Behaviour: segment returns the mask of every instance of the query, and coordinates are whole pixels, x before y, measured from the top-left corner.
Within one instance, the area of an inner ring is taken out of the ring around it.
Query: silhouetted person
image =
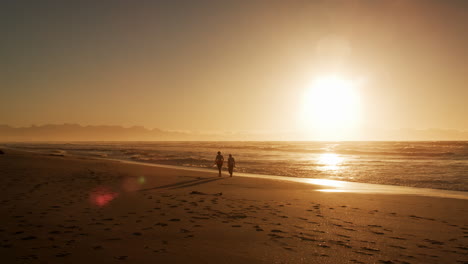
[[[235,166],[235,159],[231,156],[233,155],[229,154],[228,163],[228,170],[231,178],[233,174],[233,169]]]
[[[222,156],[220,151],[219,150],[215,160],[215,164],[217,165],[219,172],[219,177],[221,177],[221,173],[222,167],[224,161],[224,157]]]

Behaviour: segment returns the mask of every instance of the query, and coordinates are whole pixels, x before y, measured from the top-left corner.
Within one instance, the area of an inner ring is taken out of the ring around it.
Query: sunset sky
[[[86,125],[140,125],[150,128],[203,131],[281,131],[298,130],[314,132],[324,121],[304,125],[303,107],[316,101],[304,101],[317,81],[330,76],[353,86],[353,94],[359,99],[349,107],[357,111],[350,122],[360,129],[434,128],[468,130],[468,1],[461,0],[323,1],[74,1],[4,1],[0,8],[2,39],[0,46],[0,123],[15,126],[70,123]],[[312,108],[329,118],[326,100],[322,109]],[[348,102],[349,96],[338,96],[340,107]],[[336,119],[339,128],[343,119]]]

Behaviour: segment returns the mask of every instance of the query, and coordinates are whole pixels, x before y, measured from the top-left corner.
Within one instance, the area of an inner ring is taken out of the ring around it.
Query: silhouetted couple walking
[[[221,177],[222,166],[223,166],[224,161],[224,157],[222,156],[220,151],[219,150],[215,159],[215,164],[217,165],[219,173],[219,177]],[[231,178],[233,174],[233,169],[235,166],[235,161],[231,154],[229,154],[228,163],[228,169],[230,176]]]

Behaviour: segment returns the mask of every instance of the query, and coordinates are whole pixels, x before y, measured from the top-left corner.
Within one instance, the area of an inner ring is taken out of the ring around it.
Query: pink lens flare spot
[[[90,201],[91,203],[100,207],[106,206],[108,204],[118,196],[118,193],[114,192],[108,188],[106,187],[99,187],[97,188],[96,188],[90,192]]]

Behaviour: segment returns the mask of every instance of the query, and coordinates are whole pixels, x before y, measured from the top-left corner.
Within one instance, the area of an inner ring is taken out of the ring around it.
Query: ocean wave
[[[43,152],[47,154],[68,155],[77,155],[123,159],[160,164],[207,168],[212,168],[214,161],[215,155],[218,150],[224,153],[233,153],[237,164],[237,171],[260,174],[296,177],[336,179],[360,182],[385,184],[464,191],[468,191],[468,142],[283,142],[139,142],[132,142],[98,143],[77,143],[69,144],[47,143],[13,143],[4,145],[10,147]]]

